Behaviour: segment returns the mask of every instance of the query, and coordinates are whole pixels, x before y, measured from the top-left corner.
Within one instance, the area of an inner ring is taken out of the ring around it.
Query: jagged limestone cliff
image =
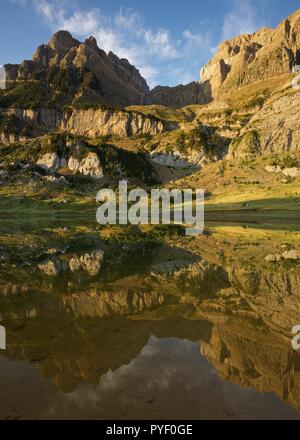
[[[11,108],[0,110],[0,122],[2,119],[2,126],[0,129],[0,141],[5,144],[8,144],[36,137],[55,130],[83,136],[91,138],[114,135],[123,138],[133,136],[148,135],[153,136],[163,132],[167,128],[168,124],[154,117],[147,117],[141,113],[122,110],[116,110],[101,108],[96,108],[80,109],[72,108],[62,111],[55,109],[44,108],[30,109]]]
[[[246,85],[252,84],[261,80],[277,77],[283,74],[291,73],[293,65],[299,64],[300,58],[300,11],[298,10],[288,18],[282,21],[276,29],[262,29],[250,35],[243,35],[222,43],[219,48],[216,54],[202,70],[200,74],[202,83],[209,82],[211,91],[212,98],[218,98],[225,96]]]
[[[39,86],[43,88],[43,92],[38,95],[41,106],[47,102],[52,105],[60,107],[65,104],[84,101],[112,106],[124,106],[132,104],[142,104],[145,96],[149,91],[146,81],[142,78],[137,69],[124,59],[120,59],[112,53],[107,54],[102,50],[98,48],[96,40],[92,37],[82,43],[74,39],[67,31],[58,31],[51,39],[49,43],[38,47],[31,61],[25,61],[19,65],[5,65],[7,87],[21,87],[24,82],[30,83],[33,91],[39,92]],[[14,100],[10,95],[7,100]]]

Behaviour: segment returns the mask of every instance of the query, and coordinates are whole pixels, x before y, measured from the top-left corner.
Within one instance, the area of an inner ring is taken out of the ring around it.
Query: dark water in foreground
[[[300,323],[300,251],[295,234],[255,232],[256,240],[236,232],[230,237],[217,234],[171,245],[152,242],[132,244],[126,243],[97,242],[84,234],[72,238],[50,231],[47,239],[38,234],[12,236],[3,234],[0,244],[0,322],[7,330],[7,349],[0,352],[0,419],[234,419],[300,419],[300,352],[294,351],[291,345],[291,328]]]

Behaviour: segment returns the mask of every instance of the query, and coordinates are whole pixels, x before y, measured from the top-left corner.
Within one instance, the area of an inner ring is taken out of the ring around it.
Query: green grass
[[[6,108],[7,107],[14,107],[28,109],[32,109],[47,105],[48,99],[48,93],[44,86],[43,82],[39,81],[31,80],[33,81],[20,81],[14,86],[4,91],[0,91],[0,107]]]
[[[179,109],[177,110],[173,108],[159,105],[151,105],[147,106],[130,106],[126,107],[126,110],[141,113],[149,117],[154,117],[163,121],[177,123],[186,122],[192,120],[195,116],[192,110],[188,109],[189,108],[183,109]]]

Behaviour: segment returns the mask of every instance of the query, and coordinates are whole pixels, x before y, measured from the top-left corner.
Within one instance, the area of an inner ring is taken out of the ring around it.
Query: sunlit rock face
[[[79,168],[79,172],[84,175],[93,177],[97,179],[104,177],[103,171],[100,162],[98,155],[95,153],[88,153],[88,155],[82,160],[80,165]]]
[[[279,153],[285,151],[293,153],[298,151],[299,140],[300,132],[299,119],[297,115],[300,101],[300,93],[296,90],[291,93],[276,98],[271,102],[265,105],[257,112],[251,118],[247,124],[241,131],[239,137],[231,143],[228,155],[229,158],[254,157],[262,153]],[[294,178],[299,175],[299,171],[297,167],[296,169],[282,169],[283,175]],[[268,172],[280,172],[277,167],[274,169],[268,168]]]
[[[158,183],[158,174],[154,166],[145,153],[139,153],[125,150],[109,143],[100,143],[96,146],[91,140],[87,140],[65,133],[51,133],[23,143],[11,154],[10,149],[0,162],[0,176],[7,186],[13,182],[17,175],[27,191],[31,184],[36,188],[41,186],[40,181],[55,183],[62,186],[75,181],[81,184],[85,181],[95,186],[95,196],[97,191],[97,181],[105,177],[139,181],[150,185]]]
[[[243,86],[256,82],[256,81],[291,73],[292,66],[298,63],[299,57],[300,29],[300,12],[298,10],[288,18],[282,21],[276,29],[272,29],[264,28],[252,34],[241,35],[230,40],[223,42],[215,55],[201,71],[201,82],[210,82],[212,96],[216,98],[229,93]]]
[[[145,115],[135,112],[130,112],[123,110],[113,110],[97,109],[77,110],[75,109],[63,114],[60,125],[60,130],[78,135],[82,135],[90,137],[95,137],[111,135],[116,135],[125,138],[132,136],[145,135],[156,135],[165,131],[165,128],[163,122],[157,119],[145,116]]]
[[[77,172],[85,176],[89,176],[98,179],[104,177],[103,170],[101,166],[100,160],[97,154],[90,152],[79,163],[79,160],[71,156],[68,161],[68,168],[73,172]],[[43,156],[37,161],[37,165],[49,171],[54,172],[61,168],[65,168],[67,162],[65,158],[59,158],[57,153],[48,153]]]
[[[37,161],[37,164],[43,168],[50,171],[54,171],[58,170],[61,166],[60,165],[60,160],[57,155],[56,153],[48,153],[43,156]]]
[[[0,141],[5,144],[13,143],[40,136],[53,131],[65,132],[75,135],[88,137],[92,138],[104,136],[117,136],[124,138],[147,135],[153,136],[165,132],[168,127],[164,122],[156,118],[133,111],[99,108],[76,109],[76,108],[65,110],[41,108],[34,109],[10,108],[3,110],[3,116],[11,118],[13,132],[1,129],[0,136]],[[24,135],[24,128],[27,128],[28,134]]]
[[[87,253],[79,257],[75,256],[69,261],[69,267],[72,272],[82,269],[89,273],[90,276],[94,276],[98,275],[101,269],[101,265],[104,259],[104,252],[102,251],[95,251],[89,254]]]
[[[183,86],[171,87],[156,87],[147,97],[148,103],[165,105],[175,107],[182,107],[195,104],[206,104],[214,100],[222,99],[226,97],[230,99],[230,95],[243,87],[251,85],[257,82],[290,74],[294,65],[299,64],[300,13],[297,11],[289,17],[281,22],[276,29],[263,28],[252,34],[241,35],[221,43],[214,56],[200,71],[200,81]]]

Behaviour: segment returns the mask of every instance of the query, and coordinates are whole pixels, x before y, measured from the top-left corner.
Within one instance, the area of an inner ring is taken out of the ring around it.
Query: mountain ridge
[[[43,145],[49,143],[47,154],[57,153],[56,138],[48,137],[53,131],[59,135],[69,134],[91,141],[101,150],[103,142],[110,141],[118,148],[144,154],[163,182],[170,181],[172,173],[175,181],[203,169],[214,169],[214,164],[232,161],[234,168],[239,160],[253,162],[263,155],[269,155],[262,176],[264,184],[270,176],[265,168],[271,169],[277,160],[287,162],[281,169],[293,182],[300,172],[300,157],[299,153],[300,129],[298,110],[300,103],[300,92],[292,86],[293,66],[300,61],[300,9],[273,29],[264,28],[252,34],[241,35],[223,42],[216,53],[201,72],[202,80],[175,87],[157,87],[150,91],[146,82],[135,67],[111,53],[107,54],[99,48],[95,39],[91,37],[81,43],[65,31],[60,31],[53,36],[48,44],[39,46],[32,59],[15,66],[7,65],[8,89],[0,91],[0,141],[3,146],[1,159],[19,161],[20,152],[27,165],[42,158],[30,157],[26,150],[32,148],[31,139],[47,136],[36,143]],[[3,145],[16,145],[13,156]],[[274,156],[289,154],[289,159]],[[213,179],[204,186],[213,186]],[[285,185],[288,179],[281,177]],[[62,157],[68,162],[71,157]]]
[[[188,84],[171,87],[160,85],[151,90],[137,68],[125,59],[121,59],[111,52],[107,53],[98,47],[96,39],[92,36],[81,42],[76,39],[67,31],[62,30],[55,33],[47,44],[40,45],[33,55],[32,60],[26,60],[19,64],[9,64],[4,66],[8,85],[13,85],[16,81],[43,80],[42,86],[48,97],[47,104],[60,107],[66,104],[80,103],[99,104],[116,107],[125,107],[131,105],[162,105],[177,108],[198,104],[202,105],[227,96],[245,86],[260,80],[292,72],[293,65],[300,64],[300,8],[287,18],[281,21],[277,27],[273,29],[264,27],[251,34],[243,34],[221,42],[215,54],[200,71],[200,78]]]
[[[111,106],[126,106],[132,104],[143,104],[144,96],[149,90],[147,83],[141,76],[138,70],[125,59],[121,59],[111,52],[107,54],[97,46],[96,38],[92,37],[88,38],[82,43],[72,37],[69,32],[61,30],[54,34],[48,44],[39,46],[33,56],[33,60],[25,60],[19,65],[4,65],[8,87],[13,86],[16,82],[33,80],[42,82],[42,85],[49,96],[49,104],[58,106],[79,102],[94,103]]]

